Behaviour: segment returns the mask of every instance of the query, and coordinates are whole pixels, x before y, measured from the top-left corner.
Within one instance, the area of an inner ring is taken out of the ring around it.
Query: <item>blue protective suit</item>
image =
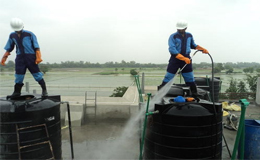
[[[192,34],[188,32],[185,32],[185,36],[184,37],[178,32],[171,34],[168,41],[169,49],[171,56],[168,63],[167,72],[164,78],[163,83],[167,83],[168,82],[174,77],[177,72],[179,68],[183,68],[183,67],[186,63],[176,58],[176,55],[179,53],[186,57],[190,58],[190,55],[191,49],[195,49],[197,46],[194,41]],[[185,68],[182,71],[182,75],[185,81],[186,85],[190,86],[194,86],[195,84],[194,76],[193,73],[192,64],[187,64]]]
[[[40,70],[38,64],[35,64],[36,57],[36,53],[35,51],[40,48],[35,35],[31,32],[26,30],[22,30],[21,36],[19,38],[17,33],[16,32],[12,32],[9,36],[9,38],[6,45],[4,49],[9,52],[12,52],[15,46],[16,46],[16,50],[15,69],[15,83],[22,84],[23,82],[26,71],[27,68],[33,76],[36,81],[38,82],[43,79],[43,74]]]

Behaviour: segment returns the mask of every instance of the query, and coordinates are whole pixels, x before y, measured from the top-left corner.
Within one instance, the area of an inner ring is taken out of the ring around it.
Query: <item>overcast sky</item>
[[[209,51],[215,62],[260,62],[260,0],[72,0],[0,0],[0,45],[2,49],[2,55],[5,52],[4,47],[11,32],[10,22],[11,18],[16,17],[20,18],[24,21],[25,29],[33,32],[37,37],[41,49],[43,62],[56,63],[67,61],[81,61],[95,63],[130,61],[134,61],[140,63],[167,63],[170,56],[168,49],[168,39],[170,35],[176,31],[176,22],[180,19],[185,19],[189,22],[187,31],[193,34],[196,43],[207,49]],[[194,58],[194,63],[207,62],[211,63],[209,56],[199,53]],[[13,51],[8,60],[15,60],[15,51]]]

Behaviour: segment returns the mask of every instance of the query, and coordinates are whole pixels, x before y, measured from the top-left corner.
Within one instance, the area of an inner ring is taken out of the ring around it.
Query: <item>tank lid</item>
[[[196,104],[185,104],[183,105],[174,105],[174,107],[173,107],[166,113],[167,115],[184,116],[209,116],[213,114],[211,113],[205,108],[200,105]]]
[[[25,112],[30,111],[41,110],[53,107],[60,104],[60,103],[49,98],[41,98],[43,97],[37,98],[33,95],[23,95],[21,96],[10,99],[8,99],[0,98],[0,112]]]
[[[171,86],[171,87],[168,92],[167,92],[165,96],[169,97],[178,96],[184,96],[184,89],[180,86]]]

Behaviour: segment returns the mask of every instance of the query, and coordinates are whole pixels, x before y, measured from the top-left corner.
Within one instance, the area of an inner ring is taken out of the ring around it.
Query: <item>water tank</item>
[[[213,92],[212,89],[212,78],[196,77],[195,76],[195,81],[197,85],[197,87],[205,90],[209,91],[210,93],[211,100],[213,100],[212,93]],[[221,82],[220,78],[215,78],[213,79],[214,91],[214,101],[217,102],[219,101],[219,93],[221,89]]]
[[[184,96],[185,94],[185,92],[184,87],[175,85],[173,85],[166,94],[165,96],[173,97],[174,96]]]
[[[185,85],[186,84],[174,84],[174,86],[173,84],[167,93],[166,93],[165,97],[184,96],[192,96],[192,94],[190,90],[190,87]],[[198,98],[210,101],[211,100],[209,91],[199,88],[197,88]]]
[[[211,99],[210,95],[211,95],[209,91],[202,89],[197,87],[198,98],[206,100],[211,101]]]
[[[60,96],[56,96],[45,98],[37,97],[33,95],[22,95],[22,96],[9,100],[1,97],[0,102],[0,159],[51,159],[49,158],[61,159],[61,135],[60,112]]]
[[[200,103],[174,103],[165,105],[161,104],[155,104],[155,110],[159,110],[159,114],[150,115],[148,119],[148,123],[146,132],[144,152],[144,159],[221,159],[222,149],[222,108],[220,103],[213,106],[211,102],[201,100],[203,101]]]

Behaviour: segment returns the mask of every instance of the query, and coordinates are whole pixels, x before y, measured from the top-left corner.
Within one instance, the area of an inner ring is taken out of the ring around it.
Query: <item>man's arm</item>
[[[169,51],[171,54],[177,55],[179,53],[176,47],[175,43],[175,39],[173,38],[173,34],[169,37],[168,41]]]

